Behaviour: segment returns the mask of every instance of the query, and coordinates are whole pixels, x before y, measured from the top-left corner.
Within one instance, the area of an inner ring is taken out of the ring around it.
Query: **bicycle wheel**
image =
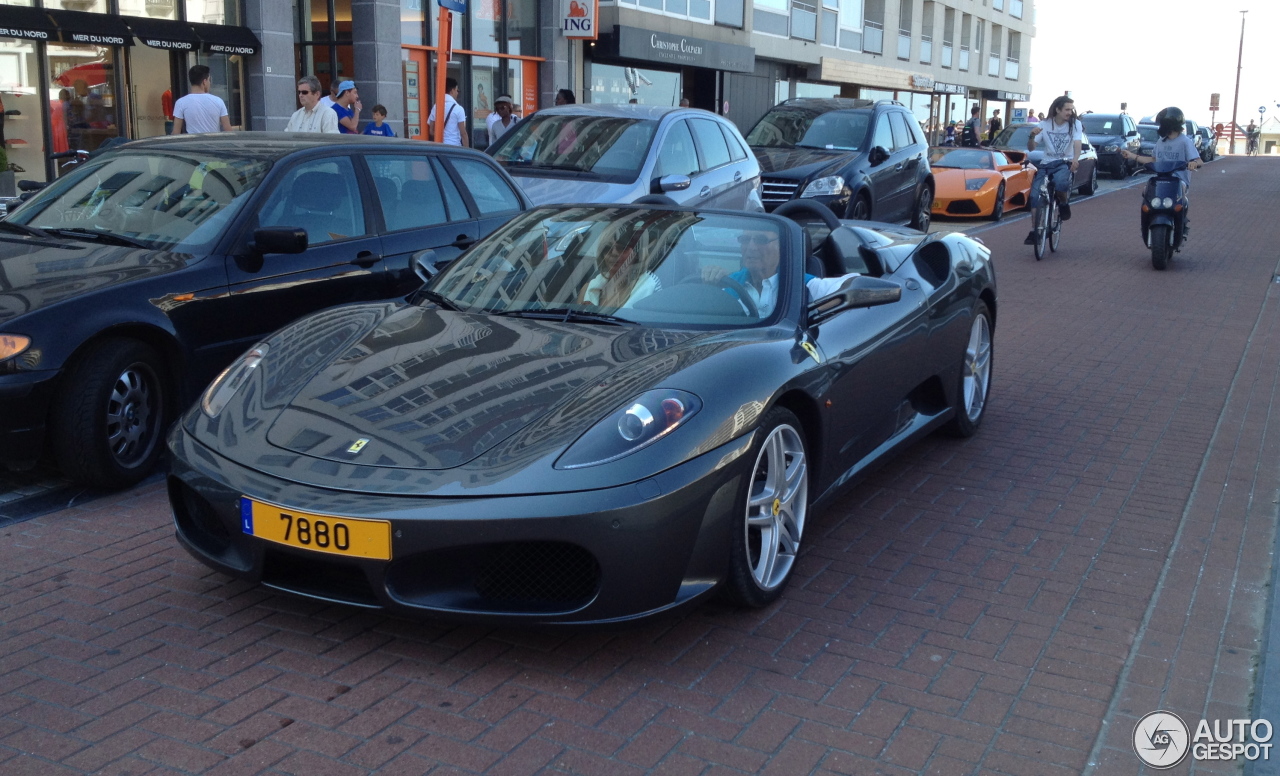
[[[1058,204],[1055,199],[1050,211],[1049,222],[1049,234],[1048,239],[1050,250],[1056,253],[1060,240],[1062,223]]]
[[[1035,230],[1036,234],[1035,240],[1033,245],[1035,257],[1037,261],[1041,260],[1046,250],[1047,243],[1049,216],[1049,211],[1053,207],[1051,198],[1046,204],[1037,210]]]

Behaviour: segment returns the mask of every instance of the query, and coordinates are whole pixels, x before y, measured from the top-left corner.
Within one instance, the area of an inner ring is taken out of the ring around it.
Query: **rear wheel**
[[[1005,199],[1006,187],[1003,181],[997,190],[994,208],[992,213],[991,220],[996,222],[1001,221],[1004,215],[1005,207]]]
[[[1155,225],[1150,228],[1151,251],[1153,268],[1159,271],[1163,271],[1167,268],[1171,250],[1170,241],[1170,227],[1166,225]]]
[[[734,602],[751,607],[761,607],[773,602],[780,596],[794,568],[807,515],[809,473],[805,442],[801,426],[795,415],[785,408],[774,407],[763,417],[752,453],[755,462],[742,494],[732,528],[731,557],[726,593]]]
[[[979,302],[974,306],[970,337],[964,351],[959,386],[953,406],[954,416],[944,428],[947,433],[961,437],[968,437],[976,433],[985,413],[989,391],[992,365],[993,345],[991,315],[986,303]]]
[[[1058,203],[1055,201],[1050,211],[1049,220],[1049,232],[1048,239],[1050,250],[1056,252],[1059,245],[1061,233],[1061,216]]]
[[[915,210],[912,217],[911,226],[923,232],[928,232],[930,227],[933,198],[933,191],[927,186],[922,186],[916,201]]]
[[[1097,169],[1096,164],[1091,167],[1090,176],[1088,182],[1077,189],[1079,193],[1086,196],[1093,195],[1097,189]]]

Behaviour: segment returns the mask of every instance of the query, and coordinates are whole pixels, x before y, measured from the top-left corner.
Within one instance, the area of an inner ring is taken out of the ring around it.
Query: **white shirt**
[[[221,117],[228,116],[227,108],[222,99],[215,95],[207,93],[190,93],[176,100],[173,110],[174,117],[183,120],[185,132],[192,134],[213,133],[221,131]]]
[[[333,98],[329,94],[325,94],[320,98],[319,105],[320,107],[324,107],[331,108],[334,103]]]
[[[1083,132],[1081,123],[1077,120],[1060,124],[1055,124],[1054,120],[1047,118],[1039,123],[1039,128],[1043,131],[1036,137],[1036,142],[1044,146],[1044,160],[1064,160],[1069,161],[1074,158],[1073,141],[1083,141]]]
[[[750,282],[742,283],[756,307],[759,318],[764,319],[771,315],[776,305],[778,289],[779,275],[775,274],[762,280],[761,289],[757,290]],[[805,283],[810,296],[810,301],[816,300],[835,292],[849,279],[860,275],[860,273],[852,273],[834,278],[812,278]],[[745,310],[747,305],[743,304]]]
[[[466,123],[466,111],[451,95],[446,94],[444,103],[446,118],[443,134],[443,144],[462,146],[461,137],[458,127],[459,123]],[[436,116],[436,110],[434,104],[428,116],[428,124],[434,123]]]
[[[636,283],[622,307],[631,307],[638,301],[651,295],[661,288],[661,283],[651,272],[645,272],[643,277]],[[601,274],[597,274],[589,283],[583,295],[584,301],[597,306],[600,306],[600,298],[608,282],[608,278]]]
[[[510,130],[519,120],[513,113],[510,117],[510,124],[504,126],[501,122],[501,118],[496,111],[490,113],[486,119],[489,143],[493,144],[506,132]]]
[[[284,131],[289,132],[302,132],[339,134],[337,114],[331,107],[317,105],[314,109],[308,112],[306,108],[299,108],[291,117]]]

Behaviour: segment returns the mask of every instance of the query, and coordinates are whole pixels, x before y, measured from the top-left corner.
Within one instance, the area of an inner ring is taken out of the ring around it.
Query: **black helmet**
[[[1179,108],[1170,106],[1162,110],[1156,115],[1155,120],[1158,124],[1158,133],[1161,138],[1166,138],[1175,132],[1182,132],[1184,124],[1184,114]]]

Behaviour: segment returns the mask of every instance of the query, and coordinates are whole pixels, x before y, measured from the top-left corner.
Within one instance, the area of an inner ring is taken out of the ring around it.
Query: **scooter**
[[[1165,270],[1174,253],[1180,250],[1186,236],[1186,215],[1189,202],[1186,196],[1186,186],[1175,173],[1188,169],[1186,162],[1171,163],[1155,163],[1150,165],[1156,173],[1148,180],[1141,209],[1141,228],[1143,240],[1151,250],[1153,267],[1157,270]]]

